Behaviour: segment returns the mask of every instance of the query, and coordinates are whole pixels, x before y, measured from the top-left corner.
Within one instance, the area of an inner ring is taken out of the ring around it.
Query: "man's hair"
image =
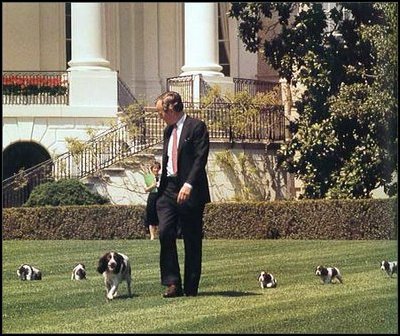
[[[158,98],[157,96],[156,102],[157,102],[161,100],[164,111],[167,111],[170,107],[173,111],[177,112],[181,112],[183,109],[183,105],[181,97],[178,92],[172,91],[168,91],[161,94]]]

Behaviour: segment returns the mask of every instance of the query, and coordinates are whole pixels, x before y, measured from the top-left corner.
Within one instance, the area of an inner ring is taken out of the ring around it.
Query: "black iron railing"
[[[173,90],[179,93],[184,101],[194,103],[195,92],[198,92],[198,96],[196,100],[201,103],[203,98],[211,87],[211,85],[205,81],[201,73],[196,75],[179,76],[175,77],[167,78],[167,90]],[[252,96],[254,96],[260,92],[269,92],[280,86],[280,83],[273,82],[269,81],[239,78],[234,77],[233,80],[235,94],[239,92],[246,91]],[[197,85],[199,86],[198,90],[194,87]]]
[[[182,100],[188,103],[194,103],[194,101],[201,101],[201,97],[205,96],[207,89],[207,84],[204,80],[202,74],[193,75],[181,76],[167,78],[167,91],[172,90],[178,92],[181,96]],[[198,91],[199,97],[195,97]],[[195,86],[199,86],[198,88]]]
[[[280,85],[279,83],[261,80],[257,80],[241,78],[233,78],[234,86],[234,92],[237,93],[243,91],[247,91],[251,96],[255,96],[258,92],[265,92],[272,91],[275,87]]]
[[[260,143],[280,142],[285,139],[286,119],[283,106],[279,105],[275,105],[259,107],[252,107],[258,110],[258,113],[253,113],[248,115],[244,118],[237,118],[238,113],[241,111],[241,107],[231,103],[217,102],[204,106],[188,102],[184,102],[184,109],[187,114],[193,117],[203,120],[206,124],[209,132],[210,140],[216,142],[226,142],[233,143],[237,142]],[[154,108],[146,108],[152,109],[154,113],[146,113],[145,121],[146,136],[152,135],[161,139],[165,125],[156,112]]]
[[[187,104],[185,110],[188,114],[204,121],[207,125],[211,141],[218,141],[234,143],[239,141],[253,143],[255,142],[268,143],[272,141],[283,141],[285,137],[285,118],[283,106],[271,106],[255,107],[259,112],[249,115],[244,118],[237,118],[237,113],[241,111],[241,106],[229,103],[217,102],[212,104],[198,108]]]
[[[117,90],[118,94],[118,104],[121,108],[125,108],[129,106],[129,105],[138,104],[137,100],[134,96],[126,83],[118,76]]]

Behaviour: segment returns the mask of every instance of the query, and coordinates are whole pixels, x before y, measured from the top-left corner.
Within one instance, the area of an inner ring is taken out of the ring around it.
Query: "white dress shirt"
[[[168,155],[167,170],[167,176],[173,175],[172,160],[172,131],[169,140],[167,154]],[[186,114],[182,114],[184,115],[178,120],[176,124],[177,128],[177,146],[179,149],[179,141],[182,131],[184,122],[186,118]]]
[[[173,143],[172,136],[172,131],[169,139],[167,153],[168,157],[167,168],[167,176],[169,176],[173,175],[172,158],[172,141]],[[183,127],[184,122],[186,118],[186,114],[184,113],[182,117],[178,120],[176,124],[177,128],[177,147],[179,150],[179,142]],[[191,189],[192,189],[192,185],[186,182],[183,184]]]

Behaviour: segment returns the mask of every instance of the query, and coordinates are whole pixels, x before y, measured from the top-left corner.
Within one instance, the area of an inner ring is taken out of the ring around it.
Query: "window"
[[[228,21],[225,13],[228,11],[224,11],[222,7],[226,4],[224,3],[218,3],[218,37],[219,59],[219,63],[222,67],[222,73],[226,76],[230,77],[229,47]]]
[[[72,55],[71,48],[72,50],[71,41],[71,3],[65,3],[65,31],[66,51],[66,68],[69,68],[68,63],[71,59]]]

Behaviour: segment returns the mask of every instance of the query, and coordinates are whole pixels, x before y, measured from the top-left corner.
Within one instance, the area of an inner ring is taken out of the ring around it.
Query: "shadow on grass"
[[[140,296],[137,294],[127,295],[129,294],[124,294],[116,296],[113,300],[126,299],[128,299],[138,297]]]
[[[218,291],[214,292],[201,292],[197,295],[200,296],[217,296],[236,297],[240,297],[258,295],[263,295],[260,293],[249,292],[233,291]]]

